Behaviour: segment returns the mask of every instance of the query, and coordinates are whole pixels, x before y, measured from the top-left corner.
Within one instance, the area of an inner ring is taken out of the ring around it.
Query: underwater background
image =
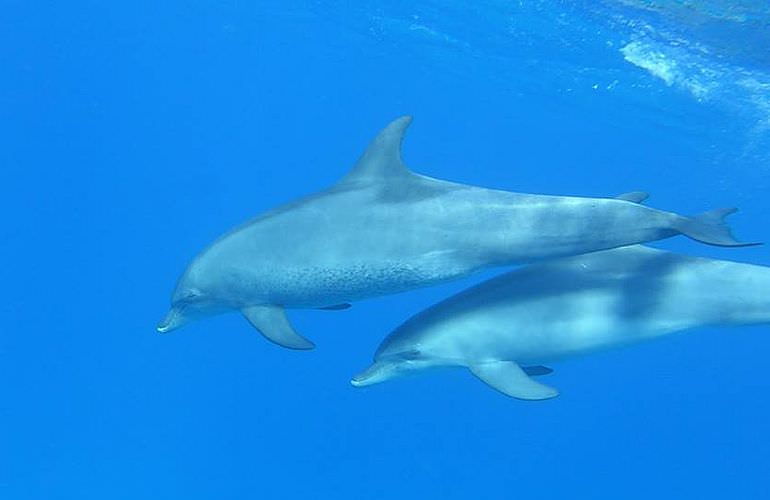
[[[623,0],[331,1],[45,2],[5,0],[0,17],[0,170],[2,174],[0,384],[0,499],[277,498],[386,499],[441,498],[767,498],[770,484],[769,328],[703,329],[651,343],[554,364],[549,382],[560,387],[561,397],[545,402],[518,402],[490,390],[463,370],[428,373],[361,390],[350,387],[349,378],[368,365],[383,336],[415,312],[501,270],[448,284],[355,303],[348,311],[289,311],[293,323],[319,346],[312,352],[293,352],[268,343],[236,313],[201,321],[166,336],[155,333],[178,275],[197,252],[222,232],[275,205],[328,186],[344,175],[379,129],[402,113],[416,116],[404,145],[404,162],[419,173],[460,182],[522,192],[609,197],[637,189],[651,192],[651,206],[687,214],[729,205],[742,208],[730,221],[739,240],[770,242],[770,4],[763,0]],[[767,247],[719,250],[679,237],[654,245],[686,253],[770,265]]]

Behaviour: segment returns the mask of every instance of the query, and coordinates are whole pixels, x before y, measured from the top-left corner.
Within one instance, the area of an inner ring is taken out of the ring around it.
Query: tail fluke
[[[711,245],[729,247],[738,247],[758,245],[762,243],[750,242],[740,242],[734,238],[729,227],[723,220],[728,216],[736,212],[738,208],[723,208],[709,211],[684,220],[678,229],[685,235],[697,241]]]

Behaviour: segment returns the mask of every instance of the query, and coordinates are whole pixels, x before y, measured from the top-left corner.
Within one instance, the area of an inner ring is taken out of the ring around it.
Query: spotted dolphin
[[[296,332],[286,317],[285,308],[345,308],[350,301],[408,290],[463,277],[484,268],[585,253],[682,234],[713,245],[740,246],[722,221],[733,209],[716,210],[692,218],[641,206],[642,193],[631,193],[618,199],[590,198],[521,194],[443,181],[411,172],[401,160],[401,143],[412,117],[404,116],[390,123],[370,144],[351,171],[332,187],[267,212],[228,232],[196,256],[179,280],[172,296],[170,311],[157,327],[160,332],[169,332],[194,319],[234,310],[240,311],[257,330],[274,343],[293,349],[310,349],[314,344]]]
[[[539,400],[558,396],[558,391],[531,378],[552,371],[541,364],[634,343],[700,327],[770,323],[770,267],[688,256],[636,245],[531,265],[494,278],[451,297],[412,317],[391,333],[380,346],[371,367],[351,380],[354,386],[367,386],[407,373],[440,366],[466,367],[477,377],[502,393],[518,399]]]

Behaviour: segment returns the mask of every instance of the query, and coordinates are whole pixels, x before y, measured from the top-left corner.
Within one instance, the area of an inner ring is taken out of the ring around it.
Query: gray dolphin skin
[[[403,291],[463,277],[483,268],[585,253],[684,234],[696,240],[716,245],[740,246],[722,221],[733,209],[716,210],[691,218],[638,205],[644,194],[632,192],[617,199],[586,198],[522,194],[476,187],[431,178],[408,171],[401,159],[401,142],[412,117],[404,116],[390,123],[371,143],[352,170],[331,188],[272,210],[225,234],[198,255],[181,276],[173,293],[170,311],[156,329],[167,333],[192,320],[237,309],[268,339],[286,348],[309,349],[314,345],[294,330],[285,315],[285,308],[313,308],[344,309],[350,301]]]
[[[379,347],[372,366],[352,379],[353,386],[367,386],[407,373],[440,366],[466,367],[481,380],[506,395],[523,400],[540,400],[558,396],[557,390],[532,379],[531,375],[543,375],[552,371],[540,364],[629,344],[703,326],[760,324],[770,322],[770,267],[685,256],[637,245],[531,265],[492,279],[449,298],[412,317],[390,334]]]

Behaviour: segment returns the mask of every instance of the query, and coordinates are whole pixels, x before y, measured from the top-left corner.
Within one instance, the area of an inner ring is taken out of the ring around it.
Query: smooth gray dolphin
[[[770,267],[685,256],[637,245],[531,265],[489,280],[445,300],[412,317],[391,333],[381,344],[370,368],[352,379],[353,386],[365,386],[384,381],[404,373],[440,366],[465,366],[480,379],[506,395],[525,400],[549,399],[558,395],[558,391],[529,377],[552,371],[539,364],[633,343],[703,326],[770,323]]]
[[[314,345],[295,331],[285,316],[285,308],[344,308],[348,302],[374,296],[394,293],[463,277],[482,268],[578,254],[674,236],[681,233],[700,241],[716,245],[739,246],[721,220],[733,209],[718,210],[691,218],[638,205],[644,194],[631,193],[619,199],[582,198],[511,193],[438,180],[413,173],[401,161],[401,142],[412,117],[402,117],[389,124],[372,142],[352,170],[333,187],[273,210],[227,233],[198,255],[180,278],[172,297],[172,309],[156,328],[166,333],[195,318],[237,309],[268,339],[287,348],[310,349]]]

